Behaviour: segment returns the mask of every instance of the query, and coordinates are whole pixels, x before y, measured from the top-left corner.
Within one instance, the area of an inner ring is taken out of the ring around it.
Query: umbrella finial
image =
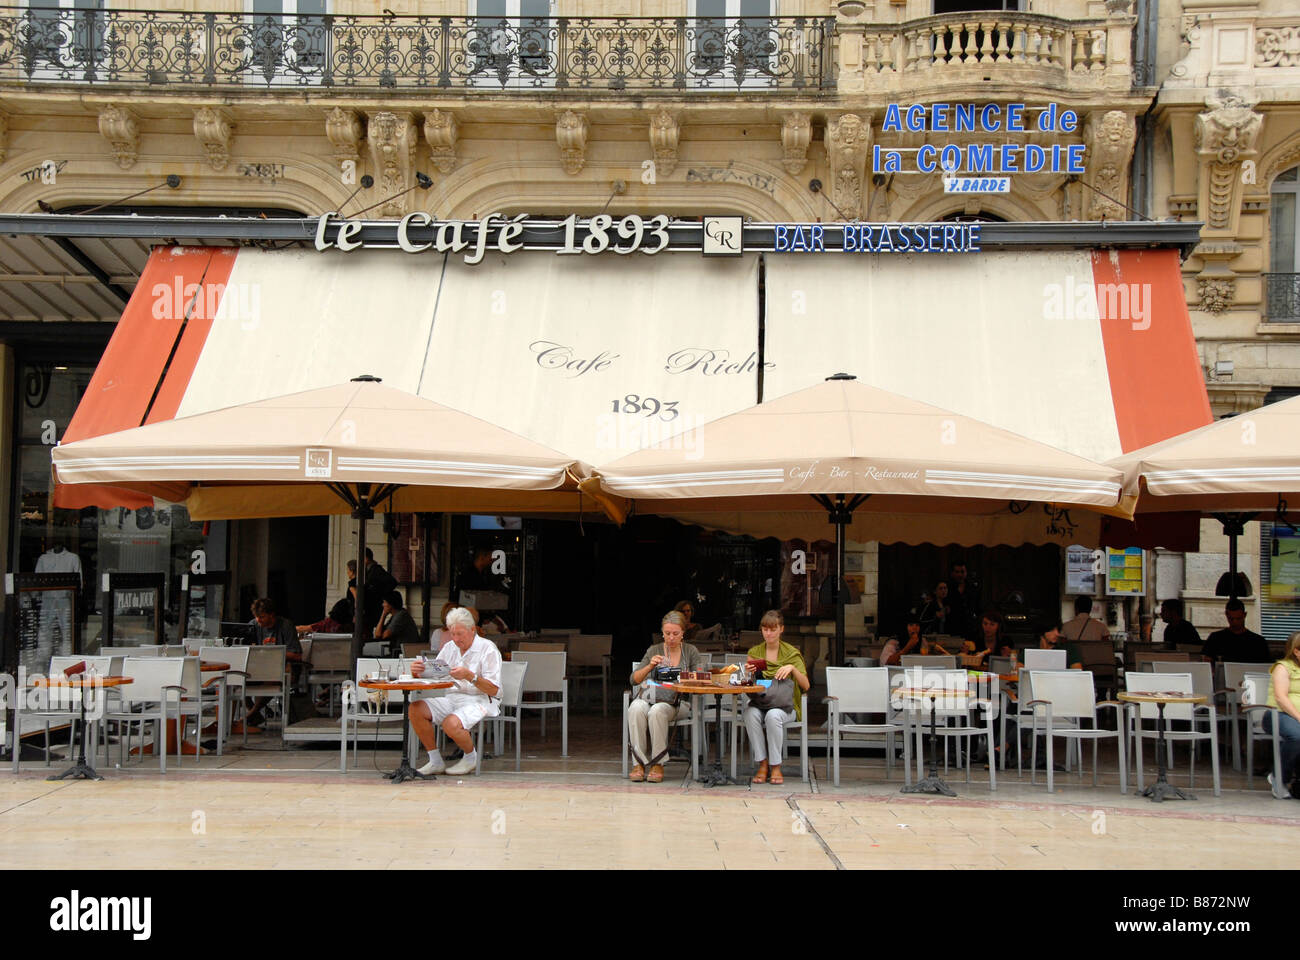
[[[382,378],[367,374],[352,378],[351,382],[371,382],[378,383],[382,382]]]
[[[826,378],[827,381],[848,380],[855,380],[858,378],[854,375],[841,372]]]

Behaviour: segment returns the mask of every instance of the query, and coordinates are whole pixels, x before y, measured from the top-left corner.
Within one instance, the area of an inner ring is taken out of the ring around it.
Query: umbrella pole
[[[845,607],[847,600],[847,591],[843,576],[846,563],[846,525],[851,523],[854,511],[869,498],[870,494],[857,494],[846,504],[846,495],[840,494],[832,501],[828,495],[814,494],[813,499],[828,511],[828,520],[836,526],[836,568],[832,585],[835,608],[835,633],[830,654],[830,665],[843,667],[845,650]]]
[[[1228,537],[1229,545],[1229,599],[1239,599],[1238,580],[1238,537],[1244,533],[1244,524],[1254,519],[1255,514],[1241,513],[1226,513],[1214,515],[1221,523],[1224,534]]]
[[[367,523],[375,515],[369,501],[369,484],[358,484],[356,505],[352,512],[352,518],[359,521],[358,534],[357,573],[356,595],[354,607],[354,629],[352,645],[352,659],[354,663],[361,657],[365,642],[364,631],[365,582],[366,570],[365,560]]]

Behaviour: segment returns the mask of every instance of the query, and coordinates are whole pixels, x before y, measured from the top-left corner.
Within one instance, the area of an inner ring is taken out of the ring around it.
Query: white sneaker
[[[440,753],[434,751],[429,754],[430,760],[422,766],[417,768],[416,772],[424,776],[429,776],[445,772],[446,768]]]
[[[1271,790],[1274,790],[1274,778],[1273,773],[1267,773],[1267,781]],[[1284,787],[1281,792],[1282,798],[1291,798],[1291,794]]]
[[[446,772],[450,775],[460,775],[474,772],[477,765],[477,754],[476,751],[465,755],[462,759],[451,766],[447,768]]]

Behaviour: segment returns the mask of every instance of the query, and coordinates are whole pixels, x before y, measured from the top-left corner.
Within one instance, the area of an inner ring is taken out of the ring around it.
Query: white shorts
[[[486,697],[457,693],[452,693],[444,696],[420,701],[426,705],[435,726],[440,726],[447,717],[454,714],[458,718],[465,729],[469,730],[486,717],[496,716],[498,712],[494,701]]]

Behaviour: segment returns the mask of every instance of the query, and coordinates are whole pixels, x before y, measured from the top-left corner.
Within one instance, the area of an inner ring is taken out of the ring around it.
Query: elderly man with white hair
[[[455,775],[475,772],[478,759],[470,730],[483,719],[498,716],[502,665],[500,652],[493,642],[477,635],[472,614],[461,606],[447,613],[445,634],[451,640],[443,645],[435,660],[446,664],[457,687],[441,698],[416,701],[409,706],[408,716],[420,742],[429,751],[429,761],[416,771],[425,776],[445,772]],[[435,725],[440,725],[443,731],[465,754],[461,760],[446,769],[437,747]],[[412,674],[418,677],[424,673],[425,661],[418,659],[412,663]]]

